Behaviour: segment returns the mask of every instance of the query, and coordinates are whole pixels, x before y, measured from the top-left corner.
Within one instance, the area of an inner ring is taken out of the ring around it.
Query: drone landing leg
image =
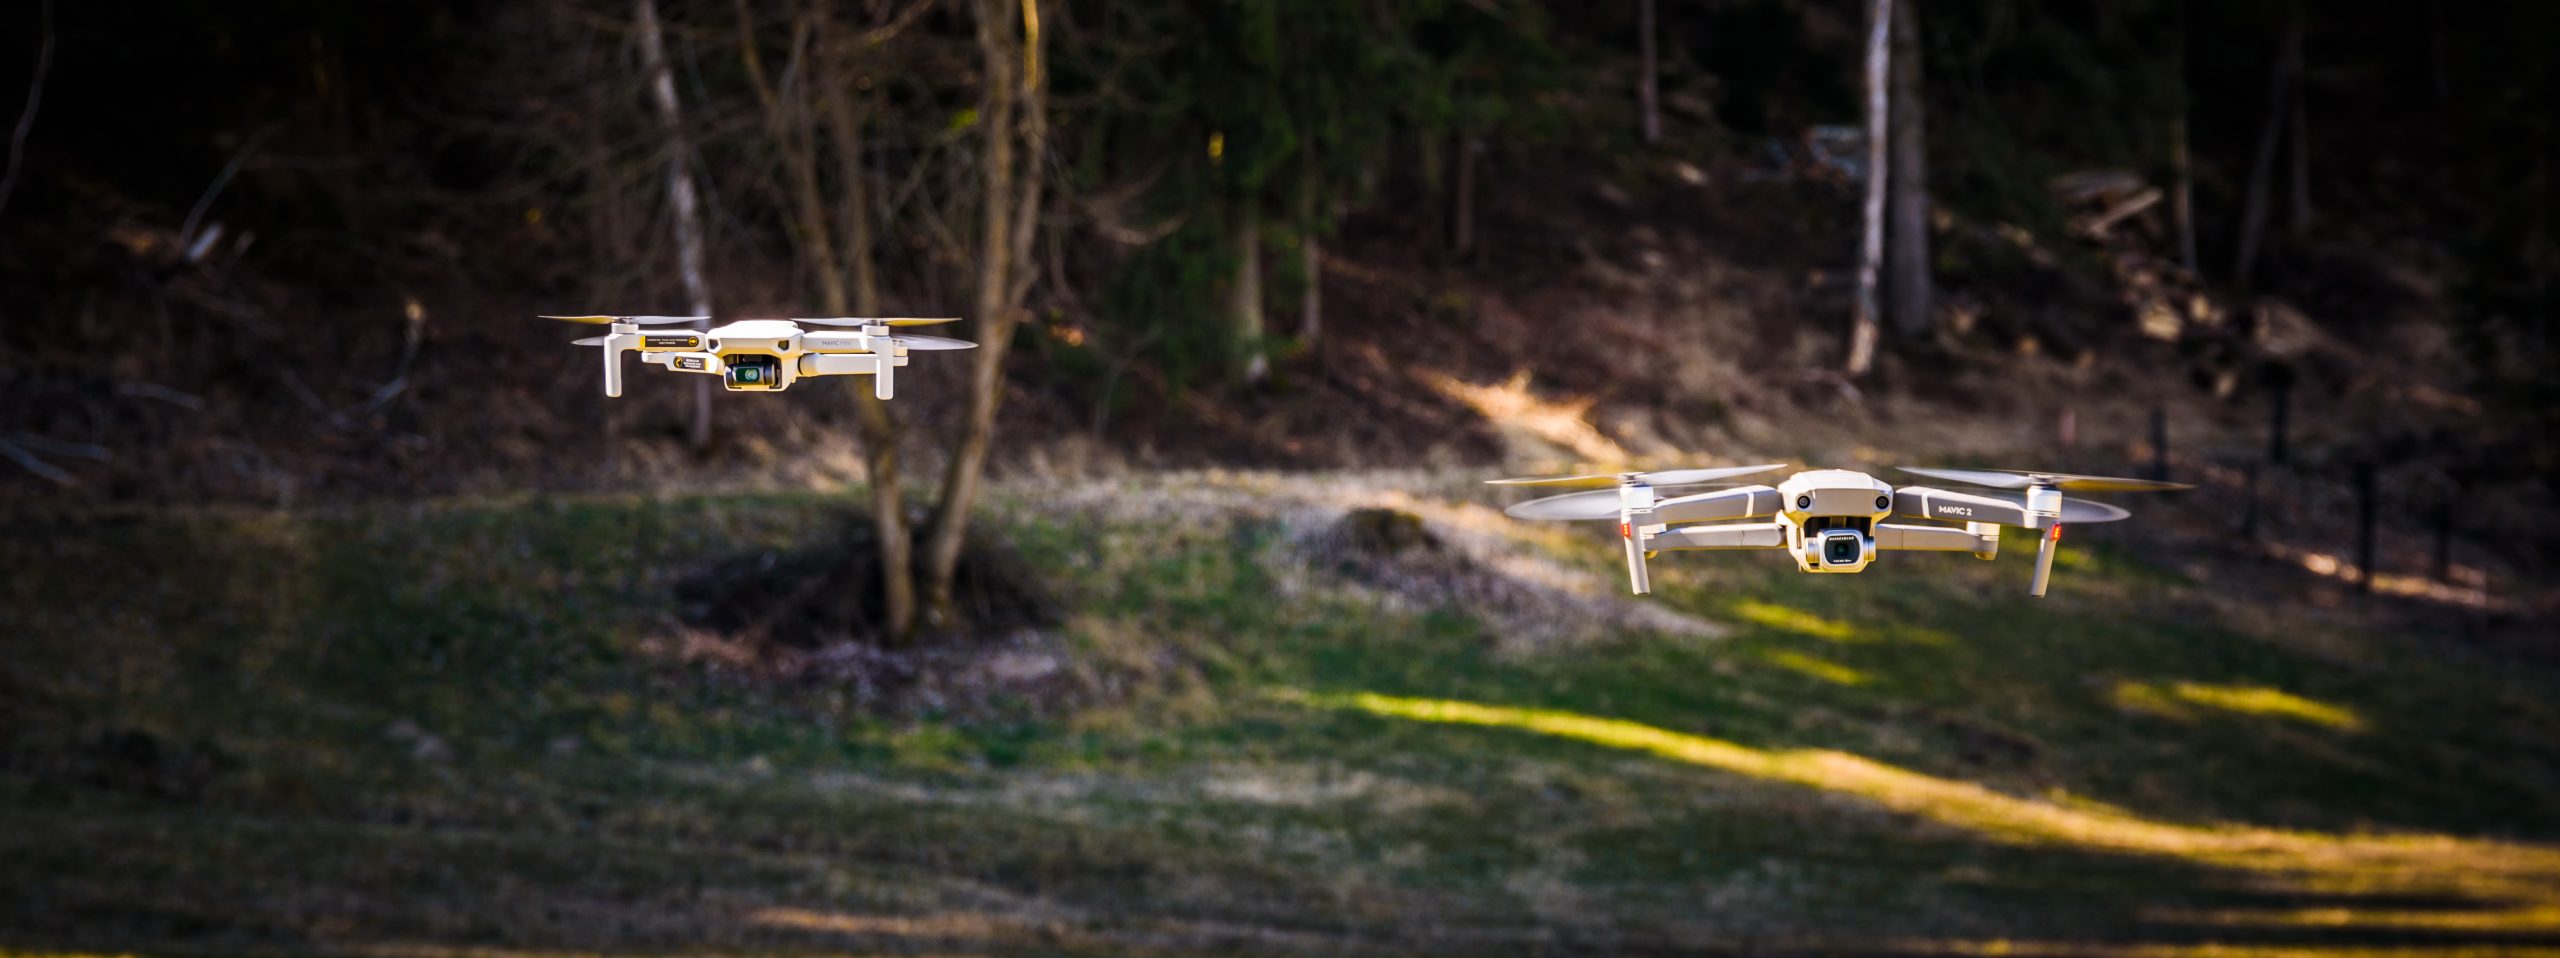
[[[607,396],[617,398],[622,395],[622,372],[620,363],[621,347],[610,339],[599,351],[602,355],[604,391]]]
[[[2042,597],[2046,595],[2051,566],[2061,533],[2061,526],[2057,523],[2049,528],[2042,538],[2035,572],[2031,588],[2031,596]]]
[[[1643,595],[1650,593],[1649,573],[1646,557],[1645,537],[1640,529],[1626,528],[1623,539],[1628,565],[1632,594]]]

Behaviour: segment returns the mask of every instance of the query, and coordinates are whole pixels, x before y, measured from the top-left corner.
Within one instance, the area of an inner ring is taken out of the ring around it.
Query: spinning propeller
[[[2030,594],[2041,598],[2046,592],[2053,557],[2064,523],[2111,522],[2129,517],[2129,511],[2109,504],[2064,498],[2061,490],[2123,492],[2172,491],[2192,489],[2193,485],[2153,480],[2017,470],[1980,470],[1896,467],[1911,474],[1994,488],[2026,490],[2025,504],[2029,519],[2044,528]]]
[[[1780,463],[1746,466],[1702,468],[1656,471],[1515,478],[1489,480],[1488,484],[1501,485],[1604,489],[1630,484],[1657,486],[1695,485],[1766,472],[1782,468]]]
[[[1903,466],[1900,471],[1928,477],[1996,488],[2012,489],[2046,487],[2075,491],[2114,492],[2191,490],[2192,485],[2151,480],[2015,470],[1971,470],[1911,467]]]
[[[1590,490],[1527,501],[1504,510],[1516,518],[1566,520],[1617,518],[1621,534],[1633,592],[1640,595],[1650,591],[1646,562],[1648,538],[1666,527],[1656,507],[1667,504],[1655,491],[1660,487],[1703,485],[1779,469],[1782,463],[1740,466],[1519,478],[1491,480],[1490,485],[1578,488]],[[1748,503],[1752,494],[1745,490],[1725,490],[1742,495]],[[1682,497],[1668,502],[1678,504],[1700,497]],[[1751,487],[1774,495],[1766,487]]]
[[[974,348],[976,344],[966,341],[943,337],[920,335],[900,335],[887,338],[898,345],[911,350],[957,350]]]
[[[640,325],[658,325],[707,322],[713,317],[705,316],[614,316],[605,315],[583,316],[544,315],[539,318],[594,325],[602,325],[616,323],[628,323]]]
[[[958,317],[932,318],[912,318],[906,317],[890,318],[847,317],[801,318],[794,317],[789,322],[810,325],[846,327],[879,326],[906,327],[932,325],[958,322]]]

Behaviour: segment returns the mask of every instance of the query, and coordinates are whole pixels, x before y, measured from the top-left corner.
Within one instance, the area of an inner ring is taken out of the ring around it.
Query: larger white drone
[[[2110,504],[2063,497],[2062,491],[2172,491],[2193,487],[2160,481],[2039,472],[1899,467],[1906,473],[2001,489],[2025,490],[2019,500],[1915,486],[1897,488],[1859,471],[1813,470],[1799,472],[1776,486],[1746,485],[1662,498],[1658,488],[1709,484],[1784,468],[1768,465],[1492,480],[1497,485],[1589,488],[1593,490],[1530,500],[1505,509],[1514,518],[1550,520],[1618,520],[1634,594],[1650,593],[1647,559],[1662,551],[1780,549],[1789,552],[1802,572],[1853,573],[1863,571],[1883,551],[1967,552],[1986,561],[1997,556],[2001,525],[2043,531],[2030,594],[2045,595],[2055,549],[2065,523],[2111,522],[2129,517],[2128,511]],[[1887,518],[1931,520],[1923,523],[1888,523]]]
[[[705,329],[709,316],[542,316],[547,319],[611,326],[608,335],[577,340],[573,344],[602,346],[605,394],[616,398],[622,394],[621,354],[640,351],[642,361],[677,371],[720,376],[729,391],[779,392],[801,378],[840,375],[872,375],[874,396],[885,401],[894,396],[894,369],[909,365],[909,351],[970,349],[974,343],[942,337],[892,333],[892,329],[955,322],[957,318],[881,318],[845,317],[743,320]],[[852,327],[848,332],[831,329],[802,330],[801,326]]]

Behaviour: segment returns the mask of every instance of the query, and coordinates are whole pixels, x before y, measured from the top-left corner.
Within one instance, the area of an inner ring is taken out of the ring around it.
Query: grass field
[[[1189,954],[1814,952],[1971,954],[2560,953],[2560,678],[2431,634],[2367,632],[2297,608],[2298,597],[2159,562],[2100,533],[2068,540],[2052,599],[2025,598],[2026,558],[1903,557],[1858,577],[1801,576],[1770,556],[1664,558],[1651,601],[1623,598],[1613,543],[1587,529],[1512,524],[1457,484],[1425,478],[1217,475],[999,493],[988,525],[1052,599],[1054,624],[902,665],[923,671],[898,689],[760,662],[681,623],[673,582],[721,559],[806,545],[843,521],[844,498],[789,493],[635,499],[545,498],[330,511],[7,520],[0,571],[0,953],[570,954],[575,953]],[[1385,558],[1346,548],[1330,524],[1350,502],[1416,512],[1445,547]]]

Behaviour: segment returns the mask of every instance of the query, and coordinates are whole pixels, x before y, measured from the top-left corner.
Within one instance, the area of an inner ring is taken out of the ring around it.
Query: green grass
[[[2365,633],[2317,616],[2241,615],[2247,601],[2092,540],[2069,543],[2052,599],[2026,599],[2022,558],[1906,557],[1856,577],[1803,576],[1764,556],[1665,557],[1652,601],[1731,628],[1719,637],[1625,634],[1527,647],[1507,640],[1503,615],[1384,591],[1298,544],[1287,483],[1245,476],[1170,520],[1005,494],[991,523],[1060,599],[1077,680],[1120,691],[1053,708],[1031,693],[959,709],[878,713],[829,683],[759,679],[669,655],[675,577],[732,554],[806,544],[842,519],[842,498],[794,494],[642,499],[541,499],[285,514],[11,521],[0,571],[0,889],[0,949],[359,953],[461,951],[1168,953],[1992,949],[2099,952],[2125,946],[2560,948],[2560,881],[2560,735],[2550,675],[2481,659],[2438,635]],[[1509,549],[1614,583],[1611,542],[1522,533]]]

